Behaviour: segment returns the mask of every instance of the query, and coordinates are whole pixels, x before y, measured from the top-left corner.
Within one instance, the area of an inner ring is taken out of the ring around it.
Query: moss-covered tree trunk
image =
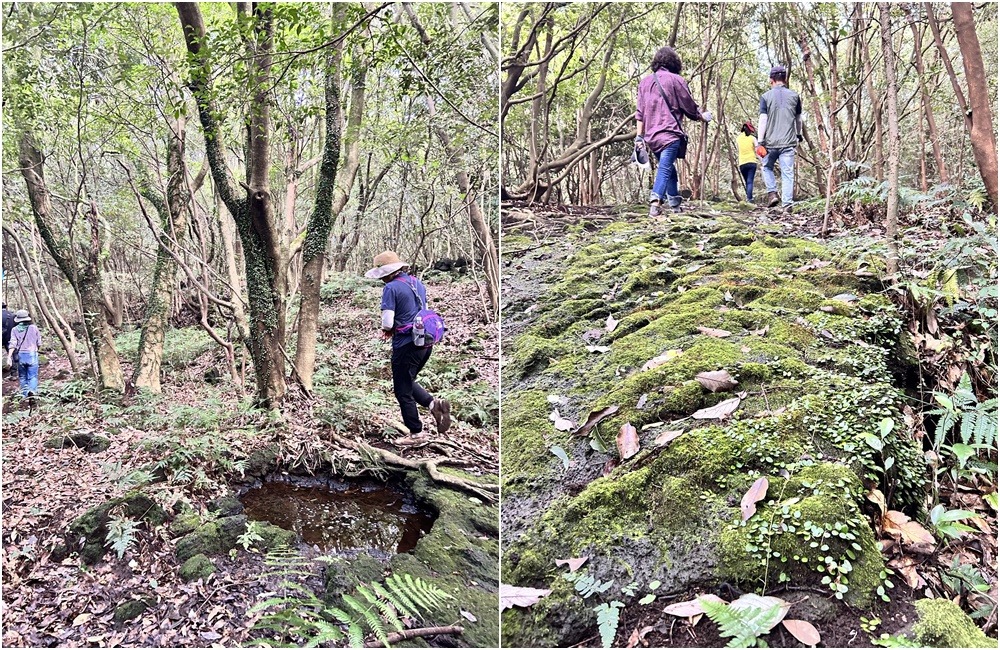
[[[153,278],[153,285],[146,308],[146,313],[140,336],[137,364],[134,369],[132,381],[136,387],[157,394],[161,392],[160,373],[165,332],[168,324],[176,278],[177,264],[174,258],[164,247],[175,248],[182,239],[187,228],[188,195],[186,189],[184,159],[184,133],[185,121],[182,117],[171,126],[167,147],[167,202],[163,201],[148,188],[143,192],[154,204],[159,214],[162,226],[167,236],[158,248]]]
[[[311,390],[315,363],[321,288],[326,261],[327,242],[334,222],[346,204],[359,166],[359,139],[366,89],[366,67],[355,62],[352,77],[351,103],[344,141],[345,163],[338,174],[343,116],[339,88],[342,71],[342,41],[332,51],[328,65],[325,86],[326,115],[325,122],[325,144],[317,186],[315,206],[307,227],[303,250],[303,269],[300,285],[299,327],[295,363],[296,372],[304,388]],[[336,30],[345,17],[345,5],[339,4],[334,7],[333,23]]]
[[[894,274],[898,269],[898,252],[896,238],[898,217],[899,191],[900,137],[898,119],[898,106],[894,49],[891,34],[891,13],[888,3],[878,2],[880,17],[880,30],[887,82],[886,99],[888,130],[888,175],[887,179],[888,189],[886,224],[886,235],[888,246],[887,269],[890,274]]]
[[[212,87],[212,66],[206,42],[206,29],[197,3],[175,3],[190,56],[190,87],[197,102],[206,145],[206,154],[217,192],[234,219],[242,244],[247,283],[250,324],[248,345],[254,365],[258,402],[274,407],[285,395],[285,294],[286,290],[285,255],[281,245],[280,227],[275,223],[275,214],[268,174],[269,170],[271,56],[273,49],[273,14],[270,5],[253,5],[254,38],[248,41],[252,95],[250,100],[247,151],[248,182],[244,184],[246,197],[237,197],[228,171],[217,109]]]
[[[124,390],[124,377],[108,322],[102,286],[100,226],[96,206],[92,202],[87,215],[91,226],[90,248],[79,266],[70,246],[61,235],[57,235],[62,229],[53,222],[54,217],[50,195],[44,178],[42,154],[36,145],[32,132],[26,129],[22,131],[19,143],[19,162],[26,185],[36,224],[50,254],[78,295],[91,348],[99,386],[103,389]]]

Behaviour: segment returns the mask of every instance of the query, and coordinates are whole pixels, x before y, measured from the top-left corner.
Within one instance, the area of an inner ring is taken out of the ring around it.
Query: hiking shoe
[[[778,206],[780,202],[777,192],[768,192],[767,197],[767,207],[772,208]]]
[[[438,434],[444,434],[451,426],[450,407],[450,402],[444,399],[434,398],[429,408],[429,410],[436,423]]]
[[[649,205],[649,217],[655,217],[660,216],[661,213],[660,202],[656,201],[651,201]]]

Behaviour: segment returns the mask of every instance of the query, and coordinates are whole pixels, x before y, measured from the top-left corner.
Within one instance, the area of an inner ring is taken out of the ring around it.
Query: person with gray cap
[[[759,112],[758,131],[760,145],[766,149],[762,173],[767,191],[767,207],[774,207],[781,203],[784,211],[791,212],[793,197],[794,164],[795,148],[802,139],[802,107],[799,95],[786,87],[787,70],[783,65],[771,67],[769,76],[771,88],[761,97]],[[774,169],[776,161],[780,167],[782,188],[780,200],[777,191],[777,184]]]
[[[8,363],[12,363],[13,357],[17,355],[20,389],[23,397],[32,397],[37,394],[38,382],[39,351],[41,343],[41,337],[38,329],[33,323],[27,310],[18,310],[14,315],[14,326],[7,349],[7,355]]]
[[[411,329],[418,313],[427,302],[426,288],[419,279],[407,273],[409,266],[393,251],[384,251],[374,257],[374,267],[365,273],[365,278],[380,279],[384,284],[381,302],[381,325],[383,336],[386,340],[392,339],[392,352],[391,363],[393,382],[393,390],[400,407],[403,422],[413,436],[421,435],[423,428],[417,408],[417,404],[428,408],[435,421],[439,433],[445,433],[451,426],[450,404],[447,400],[435,398],[416,382],[416,378],[431,356],[432,346],[416,347]]]

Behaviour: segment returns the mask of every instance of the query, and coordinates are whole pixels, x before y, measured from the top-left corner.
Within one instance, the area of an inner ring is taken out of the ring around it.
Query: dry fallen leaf
[[[606,330],[609,334],[614,331],[618,325],[620,321],[616,319],[611,315],[609,315],[606,322]]]
[[[606,353],[610,352],[610,347],[601,345],[588,345],[586,347],[587,351],[594,353]]]
[[[654,369],[681,355],[683,351],[679,349],[670,350],[646,362],[641,369],[643,371]]]
[[[472,613],[465,610],[459,610],[462,617],[471,622],[474,623],[478,620]]]
[[[523,607],[530,607],[537,603],[541,598],[551,594],[551,590],[547,590],[524,587],[517,587],[500,583],[500,599],[501,611],[514,606]]]
[[[760,622],[762,630],[766,632],[782,621],[790,608],[791,604],[779,598],[771,596],[762,596],[752,593],[748,593],[729,604],[731,609],[738,610],[742,610],[755,609],[764,612],[771,610],[776,604],[779,608],[773,617],[769,620]]]
[[[740,398],[736,397],[719,403],[712,407],[701,409],[690,415],[694,419],[722,419],[728,416],[736,410],[741,402]]]
[[[889,534],[900,539],[903,545],[917,552],[926,553],[932,552],[936,546],[936,540],[929,532],[918,523],[910,520],[908,516],[899,511],[889,510],[884,515],[882,521],[884,531]]]
[[[703,594],[691,600],[672,604],[664,608],[663,612],[670,615],[681,617],[692,617],[701,614],[705,614],[699,601],[701,599],[709,600],[720,603],[725,603],[726,601],[714,594]]]
[[[589,559],[589,555],[581,557],[555,560],[556,566],[566,566],[572,572],[576,571]]]
[[[71,626],[74,627],[82,625],[88,621],[93,617],[93,613],[82,613],[77,616],[73,619]]]
[[[587,435],[600,421],[619,410],[619,405],[613,405],[594,411],[592,411],[583,425],[573,432],[573,435]]]
[[[614,458],[610,458],[603,467],[602,472],[602,476],[605,477],[609,476],[618,465],[618,459]]]
[[[636,405],[636,410],[640,410],[644,409],[648,399],[648,395],[645,393],[641,395]]]
[[[554,409],[548,418],[553,422],[556,429],[560,431],[570,431],[575,427],[575,423],[572,421],[562,417],[559,413],[558,409]]]
[[[684,430],[670,430],[663,432],[657,436],[654,442],[657,446],[664,446],[684,433]]]
[[[757,479],[743,497],[740,505],[743,522],[747,520],[756,512],[756,503],[765,497],[768,487],[768,482],[766,477],[762,477]]]
[[[636,454],[640,449],[640,442],[635,427],[630,423],[626,423],[621,427],[616,440],[618,450],[622,460],[627,460]]]
[[[714,328],[698,326],[697,329],[700,333],[713,337],[720,338],[725,338],[731,336],[732,332],[726,330]]]
[[[781,622],[791,635],[806,646],[814,647],[822,640],[818,631],[810,622],[794,619],[788,619]]]
[[[698,373],[695,378],[705,389],[713,392],[727,391],[737,386],[738,382],[734,380],[728,371],[724,370],[718,370]]]
[[[868,500],[879,506],[880,513],[883,517],[886,515],[887,509],[885,498],[883,493],[876,488],[873,488],[866,496]]]
[[[890,560],[887,564],[891,567],[899,574],[910,588],[914,590],[927,586],[927,583],[917,570],[918,561],[911,557],[904,556]]]

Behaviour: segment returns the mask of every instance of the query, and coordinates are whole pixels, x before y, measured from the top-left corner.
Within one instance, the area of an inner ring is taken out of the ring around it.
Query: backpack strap
[[[398,276],[393,279],[402,282],[411,289],[415,296],[419,307],[423,310],[427,309],[426,305],[426,301],[422,299],[415,285],[408,282],[403,278]]]

